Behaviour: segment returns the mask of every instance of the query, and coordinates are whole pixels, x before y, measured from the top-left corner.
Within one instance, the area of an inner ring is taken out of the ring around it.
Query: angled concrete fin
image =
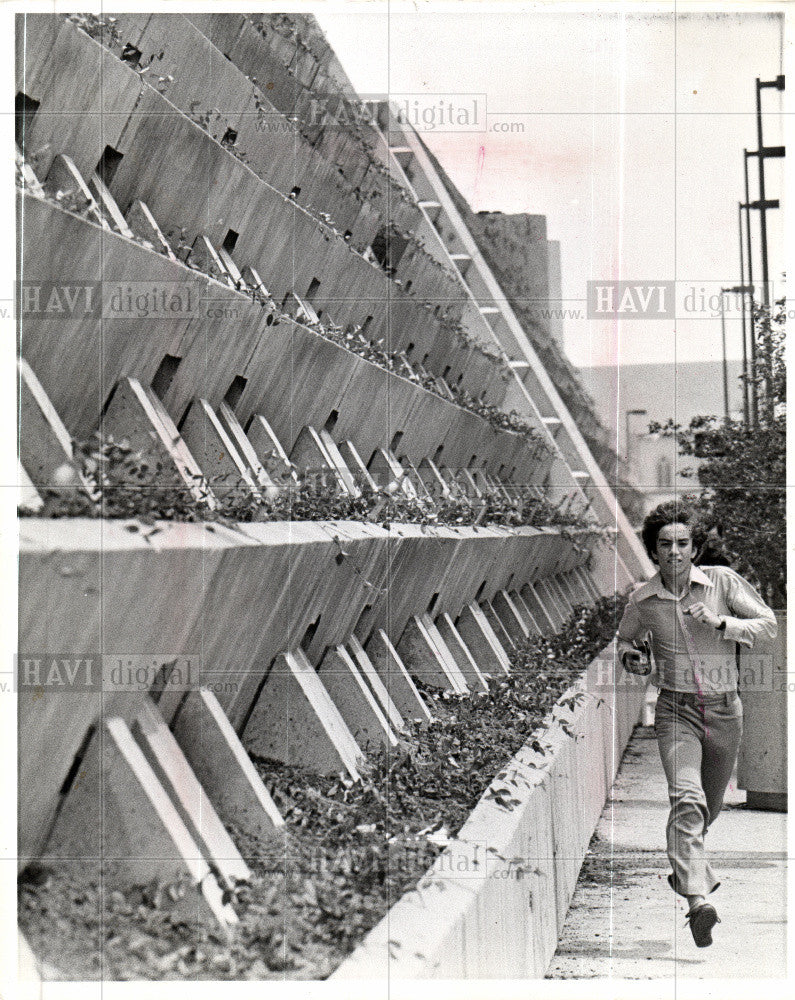
[[[316,671],[360,747],[367,751],[368,747],[393,747],[397,745],[397,739],[365,680],[360,674],[356,664],[344,646],[329,648]]]
[[[171,247],[156,221],[147,205],[142,201],[135,198],[127,212],[126,222],[135,235],[151,243],[155,250],[165,254],[172,261],[178,260]]]
[[[225,428],[207,400],[196,397],[192,402],[181,425],[180,434],[214,490],[220,492],[231,489],[244,488],[257,498],[261,495],[247,466]]]
[[[298,479],[297,471],[287,455],[277,436],[264,416],[260,414],[255,414],[247,431],[248,438],[258,458],[270,476],[278,485],[286,482],[297,483]]]
[[[142,704],[132,730],[146,758],[171,798],[192,836],[202,849],[206,858],[228,888],[234,888],[237,882],[250,880],[251,873],[232,840],[177,741],[152,701],[148,699]]]
[[[382,629],[377,629],[367,643],[366,650],[368,657],[387,692],[404,719],[417,719],[424,722],[430,722],[432,717],[430,712],[399,655],[386,634]]]
[[[359,780],[358,768],[362,760],[361,750],[318,675],[301,650],[293,650],[277,656],[268,674],[242,735],[243,743],[250,752],[283,761],[288,764],[304,766],[325,774],[346,771],[353,780]]]
[[[352,657],[360,672],[370,686],[377,701],[386,715],[390,725],[395,732],[400,732],[404,727],[404,721],[399,710],[371,661],[369,656],[355,635],[351,635],[346,642]]]
[[[244,747],[215,695],[205,688],[190,692],[180,708],[173,726],[174,735],[213,806],[225,824],[236,827],[253,836],[266,836],[282,825],[284,821]]]
[[[510,672],[510,661],[505,649],[478,605],[473,603],[462,610],[455,623],[457,629],[470,651],[481,672],[497,676]]]
[[[103,436],[112,436],[117,443],[126,439],[134,451],[139,453],[152,467],[161,466],[153,486],[186,485],[196,499],[214,509],[218,505],[208,486],[202,471],[161,402],[150,388],[144,386],[135,378],[122,378],[117,384],[102,420]]]
[[[221,890],[200,849],[132,734],[126,722],[119,718],[109,718],[93,735],[76,780],[66,795],[44,852],[44,857],[68,859],[102,867],[106,886],[147,885],[154,877],[164,881],[189,880],[194,892],[174,901],[174,910],[193,918],[204,915],[228,929],[238,921],[230,905],[223,902]]]
[[[488,684],[462,637],[456,628],[448,613],[444,613],[437,618],[435,623],[440,635],[471,690],[488,691]]]

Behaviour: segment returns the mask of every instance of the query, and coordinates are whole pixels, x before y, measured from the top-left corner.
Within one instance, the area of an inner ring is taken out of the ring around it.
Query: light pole
[[[720,293],[721,335],[722,333],[722,373],[723,385],[724,407],[724,419],[728,424],[729,416],[728,379],[726,344],[725,323],[724,294],[726,289],[721,288]]]
[[[740,269],[741,287],[743,291],[741,295],[742,356],[743,360],[743,413],[744,423],[747,428],[750,422],[750,417],[748,383],[748,358],[746,334],[746,292],[750,291],[752,305],[753,303],[753,285],[745,286],[745,270],[743,232],[743,203],[738,201],[739,244],[740,254]]]
[[[720,295],[722,350],[722,369],[724,404],[724,420],[729,421],[729,398],[727,352],[726,342],[724,294],[738,294],[742,296],[743,308],[743,373],[746,374],[746,360],[745,327],[744,319],[745,301],[744,297],[746,293],[753,290],[750,286],[739,285],[720,289]],[[747,384],[744,379],[744,391],[743,398],[745,423],[748,423],[748,407]]]
[[[783,157],[785,153],[784,147],[764,147],[761,100],[761,93],[763,89],[775,89],[783,92],[785,88],[785,79],[784,75],[779,75],[774,81],[762,81],[756,78],[756,107],[758,148],[755,154],[758,159],[759,186],[760,235],[762,262],[763,301],[764,307],[769,307],[770,303],[769,289],[768,256],[766,212],[768,208],[779,208],[778,200],[766,202],[764,165],[767,157]]]
[[[779,199],[767,199],[765,187],[765,161],[769,158],[784,158],[785,146],[765,146],[763,137],[762,90],[773,89],[781,92],[785,90],[785,75],[778,75],[774,80],[764,81],[756,78],[756,115],[758,148],[754,151],[744,150],[745,180],[745,203],[748,237],[748,283],[753,284],[751,256],[751,242],[749,208],[759,210],[760,226],[760,243],[762,274],[762,302],[767,314],[771,305],[770,298],[766,211],[780,207]],[[756,340],[752,310],[751,321],[751,414],[754,427],[758,426],[758,405],[756,375]],[[757,157],[758,171],[759,199],[754,202],[750,202],[748,187],[748,157]],[[769,375],[766,379],[766,399],[769,415],[772,419],[773,405]],[[771,357],[772,350],[768,341],[766,353],[769,368],[772,364]]]
[[[751,207],[749,192],[748,163],[749,156],[753,155],[748,150],[744,150],[744,170],[745,202],[741,205],[745,213],[747,244],[748,284],[751,289],[749,336],[750,352],[750,382],[751,386],[750,401],[750,412],[752,425],[754,429],[758,426],[758,392],[756,372],[756,342],[754,322],[754,304],[753,293],[754,285],[750,211]]]

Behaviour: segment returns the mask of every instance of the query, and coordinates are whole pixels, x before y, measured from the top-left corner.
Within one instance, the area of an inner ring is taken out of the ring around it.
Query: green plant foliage
[[[584,516],[572,513],[567,505],[556,507],[532,491],[515,488],[511,497],[489,490],[480,498],[469,497],[462,489],[456,498],[408,497],[395,483],[383,488],[362,488],[360,496],[354,497],[329,484],[330,476],[309,477],[299,484],[282,485],[274,496],[255,496],[243,481],[197,479],[193,491],[188,484],[172,485],[161,464],[148,462],[124,440],[103,439],[98,434],[87,441],[74,443],[74,453],[98,501],[94,501],[85,490],[70,486],[51,486],[38,489],[45,505],[35,516],[48,518],[71,517],[136,519],[148,525],[157,520],[218,522],[230,525],[246,522],[340,520],[369,521],[388,527],[393,523],[412,523],[427,526],[501,525],[508,527],[556,527],[579,548],[606,534],[604,529]],[[201,500],[211,492],[218,502],[214,511]],[[31,509],[20,509],[20,516],[33,516]]]

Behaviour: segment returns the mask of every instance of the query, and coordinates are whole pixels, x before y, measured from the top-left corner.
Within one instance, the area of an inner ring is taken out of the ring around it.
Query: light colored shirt
[[[654,665],[650,680],[659,687],[677,691],[698,692],[724,692],[737,690],[736,642],[751,649],[758,638],[774,639],[778,631],[774,614],[754,588],[736,572],[726,566],[704,567],[692,566],[688,586],[680,599],[665,588],[659,570],[651,580],[638,586],[630,596],[618,629],[619,640],[630,641],[645,637],[649,632]],[[726,620],[726,629],[722,630],[677,613],[677,604],[682,611],[699,602]],[[683,622],[690,638],[689,644],[682,627]]]

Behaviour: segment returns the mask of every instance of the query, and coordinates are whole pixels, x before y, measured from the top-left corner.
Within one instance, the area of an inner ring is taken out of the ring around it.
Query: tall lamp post
[[[747,334],[746,333],[746,293],[751,295],[751,334],[752,340],[754,335],[753,324],[753,285],[745,285],[745,276],[744,246],[743,233],[743,203],[738,201],[739,244],[740,254],[740,274],[742,291],[741,298],[741,317],[743,372],[743,416],[746,427],[750,426],[750,407],[749,403]]]
[[[727,289],[721,288],[720,293],[720,307],[721,323],[722,345],[722,374],[723,386],[724,408],[724,420],[728,423],[729,417],[728,378],[726,343],[725,324],[724,294]]]
[[[722,349],[722,366],[724,409],[724,420],[729,421],[729,397],[727,351],[726,339],[724,297],[725,293],[742,295],[743,323],[742,327],[743,369],[743,406],[744,420],[747,426],[749,417],[748,408],[748,387],[746,379],[747,371],[747,359],[745,337],[745,295],[749,292],[753,292],[752,286],[738,285],[720,289],[720,294]]]
[[[756,78],[756,107],[758,148],[755,154],[758,159],[759,186],[760,235],[762,262],[763,303],[766,307],[770,306],[768,260],[767,231],[766,212],[768,208],[779,208],[778,200],[767,203],[765,189],[765,159],[771,157],[783,157],[785,153],[785,147],[765,147],[763,140],[763,124],[761,102],[761,93],[763,89],[775,89],[783,92],[785,88],[785,79],[784,75],[779,75],[774,81],[763,81]]]
[[[785,146],[765,146],[763,138],[762,91],[766,89],[785,91],[785,75],[779,75],[774,80],[764,81],[756,78],[756,111],[758,148],[754,151],[744,150],[745,186],[745,203],[741,207],[745,209],[746,216],[748,267],[748,283],[753,286],[750,220],[749,209],[759,210],[760,226],[760,244],[762,271],[762,303],[768,309],[770,305],[769,272],[767,234],[767,211],[781,207],[778,199],[767,199],[765,185],[765,161],[770,158],[781,158],[785,156]],[[752,297],[751,334],[751,415],[753,427],[758,426],[758,406],[756,376],[756,341],[753,323],[753,301]],[[749,157],[756,157],[758,162],[759,196],[757,201],[751,202],[749,196],[748,173],[748,161]],[[772,397],[768,383],[766,397],[772,415]]]
[[[754,301],[753,296],[754,284],[750,210],[753,206],[750,201],[749,191],[748,160],[753,154],[744,149],[744,172],[745,202],[741,204],[741,210],[744,210],[746,223],[747,278],[748,284],[751,289],[749,342],[750,346],[750,415],[753,428],[758,427],[758,393],[756,373],[756,341],[754,323]],[[741,246],[741,269],[742,267],[742,250]]]

